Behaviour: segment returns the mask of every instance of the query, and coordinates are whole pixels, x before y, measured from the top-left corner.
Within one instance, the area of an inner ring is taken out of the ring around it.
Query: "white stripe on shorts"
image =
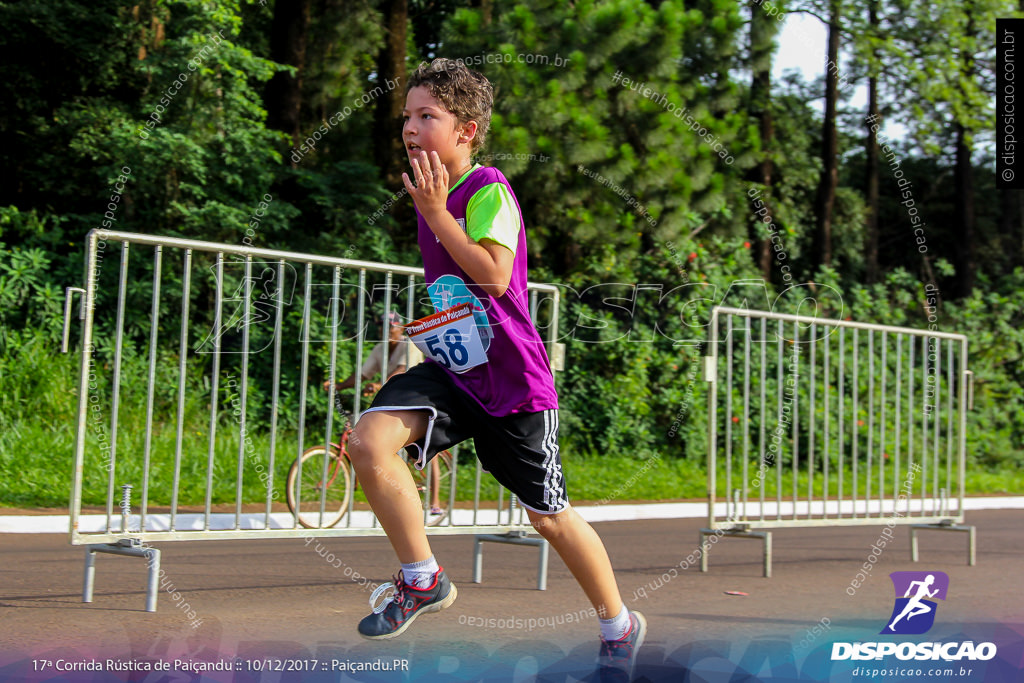
[[[563,476],[560,463],[556,459],[559,451],[558,444],[558,430],[559,422],[557,410],[543,410],[544,420],[544,437],[541,448],[545,455],[543,466],[545,470],[543,499],[549,510],[556,511],[560,510],[566,506],[567,502],[560,494],[563,487]]]

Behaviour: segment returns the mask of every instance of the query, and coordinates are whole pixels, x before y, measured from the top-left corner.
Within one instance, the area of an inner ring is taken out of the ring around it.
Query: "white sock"
[[[419,588],[426,586],[430,586],[434,580],[434,576],[439,570],[439,565],[432,554],[428,559],[410,564],[401,564],[404,580],[407,585]]]
[[[631,620],[629,612],[624,603],[618,615],[610,619],[599,619],[602,638],[607,641],[620,640],[625,637],[631,626]]]

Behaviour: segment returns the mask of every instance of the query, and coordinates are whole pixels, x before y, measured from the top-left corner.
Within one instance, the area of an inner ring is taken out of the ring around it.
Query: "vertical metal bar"
[[[116,462],[117,458],[117,445],[121,371],[124,337],[124,320],[127,279],[127,272],[130,246],[128,242],[122,243],[117,302],[117,309],[112,387],[110,437],[108,472],[107,523],[106,531],[111,532],[111,519],[114,491]],[[128,530],[121,528],[122,533]]]
[[[959,438],[958,469],[959,488],[958,499],[958,518],[963,518],[964,512],[965,478],[966,448],[966,425],[968,405],[968,384],[970,375],[968,369],[968,345],[966,336],[961,338],[960,344],[959,383],[958,399],[959,405],[959,425],[958,434]],[[972,565],[974,558],[974,546],[972,542],[971,549],[971,559]]]
[[[86,546],[86,555],[83,582],[83,603],[89,603],[93,602],[93,598],[95,577],[95,553],[92,546]]]
[[[529,294],[529,303],[530,317],[536,326],[537,317],[538,295],[537,290],[532,290]]]
[[[301,492],[302,470],[302,456],[304,452],[304,439],[308,384],[310,336],[312,272],[312,264],[306,262],[304,276],[304,290],[303,303],[300,370],[299,385],[299,409],[296,460],[297,464],[296,489],[293,493],[296,500],[292,528],[299,528],[299,512],[302,508]],[[334,410],[333,403],[327,409]]]
[[[788,378],[788,371],[784,371],[785,362],[784,357],[785,340],[784,323],[778,319],[776,332],[777,336],[777,363],[776,372],[777,376],[776,427],[779,438],[779,449],[776,455],[778,461],[775,463],[776,479],[776,520],[782,520],[783,466],[781,459],[785,440],[782,424],[784,393],[785,382]]]
[[[76,287],[65,287],[65,293],[63,315],[63,323],[61,353],[68,353],[69,349],[70,335],[71,313],[72,303],[74,292],[84,293],[83,289]]]
[[[717,307],[712,310],[710,332],[708,339],[710,361],[706,361],[704,378],[708,385],[708,449],[707,482],[709,500],[708,515],[708,527],[713,529],[715,520],[714,510],[716,499],[717,443],[717,392],[718,358],[719,311]]]
[[[480,491],[482,467],[479,458],[474,458],[475,462],[475,475],[474,494],[473,505],[472,526],[478,526],[478,519],[480,499]]]
[[[733,344],[734,318],[733,314],[727,314],[726,349],[725,355],[726,363],[726,375],[724,396],[725,400],[725,417],[724,442],[726,466],[726,480],[725,493],[727,500],[731,500],[731,493],[733,489],[732,478],[732,409],[733,387]]]
[[[539,549],[538,586],[538,590],[546,590],[549,555],[550,544],[546,540],[542,540]]]
[[[548,346],[547,351],[549,358],[553,354],[555,345],[558,339],[559,314],[560,302],[560,291],[556,289],[553,296],[551,317],[550,322],[548,338]]]
[[[859,400],[859,328],[853,328],[852,353],[852,412],[851,427],[852,435],[851,439],[852,483],[852,502],[853,506],[852,517],[858,518],[859,488],[859,457],[858,453],[860,437]]]
[[[170,519],[170,530],[176,530],[178,500],[183,443],[185,398],[186,392],[186,363],[188,351],[188,333],[191,279],[192,249],[186,249],[183,267],[180,340],[179,351],[177,421],[174,473],[172,483],[172,495]]]
[[[406,320],[410,321],[414,320],[415,286],[415,277],[411,274],[408,278],[408,287],[409,295],[406,302]],[[405,363],[407,370],[411,368],[410,360],[412,345],[409,343],[404,344],[406,352]]]
[[[922,397],[921,420],[921,476],[920,491],[922,507],[922,515],[932,511],[927,506],[927,497],[929,442],[927,413],[923,408],[927,395],[927,379],[929,368],[929,349],[928,336],[923,336],[922,341]]]
[[[424,471],[425,488],[423,493],[424,497],[424,503],[421,512],[421,522],[424,527],[427,526],[429,519],[430,501],[433,482],[433,467],[431,461],[425,464]],[[440,457],[438,453],[434,458]]]
[[[357,329],[355,366],[355,379],[353,405],[353,420],[358,421],[361,407],[360,403],[362,378],[360,370],[362,363],[366,322],[365,315],[366,268],[361,268],[359,272],[357,315]]]
[[[830,381],[830,345],[831,331],[823,337],[823,390],[824,396],[823,423],[823,487],[822,491],[823,509],[823,515],[826,519],[828,515],[830,463],[830,454],[829,450],[830,444],[830,396],[831,392]]]
[[[219,399],[219,377],[221,366],[221,360],[223,331],[223,304],[224,252],[218,252],[216,256],[215,285],[215,314],[213,338],[213,354],[210,401],[210,412],[203,525],[204,530],[209,530],[212,516],[212,500],[213,474],[216,449],[216,440]]]
[[[898,509],[898,497],[902,472],[901,465],[901,448],[902,444],[901,417],[901,399],[903,392],[901,375],[902,363],[902,340],[905,335],[896,334],[896,355],[894,388],[895,388],[894,422],[893,485],[893,491],[894,509]]]
[[[473,570],[473,583],[482,583],[482,548],[483,542],[480,536],[476,536],[474,539]]]
[[[747,519],[748,490],[750,483],[749,476],[750,440],[750,423],[749,419],[750,401],[750,347],[752,340],[750,320],[750,316],[744,316],[744,341],[743,345],[744,353],[743,405],[743,416],[742,420],[743,438],[742,487],[743,520]]]
[[[149,358],[147,380],[147,401],[143,455],[142,498],[140,512],[140,530],[145,531],[148,505],[149,480],[151,461],[155,392],[155,379],[159,325],[161,280],[162,270],[162,246],[157,245],[154,250],[154,266],[151,302],[151,324],[149,346]]]
[[[451,460],[449,489],[448,512],[446,526],[452,526],[454,523],[455,509],[455,504],[458,476],[457,467],[459,446],[455,444],[450,451],[451,455]]]
[[[954,484],[952,469],[954,435],[952,419],[953,413],[954,357],[953,343],[951,339],[947,346],[947,391],[946,430],[946,478],[947,486],[952,492]],[[962,510],[958,509],[958,514],[962,514]]]
[[[145,554],[148,569],[147,576],[147,591],[146,596],[145,611],[150,612],[155,612],[157,608],[159,574],[160,570],[161,550],[154,548],[150,548]]]
[[[767,320],[763,316],[760,320],[760,407],[759,430],[759,448],[760,458],[758,475],[759,479],[759,496],[760,510],[759,519],[764,520],[765,500],[765,487],[767,475],[766,447],[765,438],[765,426],[767,415],[766,407],[767,373],[766,330]]]
[[[324,440],[323,444],[324,454],[321,466],[321,481],[326,483],[321,486],[319,508],[318,527],[322,527],[326,508],[326,503],[328,472],[332,442],[334,409],[333,399],[336,374],[339,316],[341,307],[340,290],[340,281],[341,271],[339,265],[333,268],[332,282],[331,315],[332,319],[329,358],[330,389],[329,396],[330,404],[327,411]],[[361,364],[357,363],[354,368],[358,376]],[[355,395],[358,401],[359,392]]]
[[[945,507],[945,496],[939,496],[940,484],[939,479],[940,469],[940,418],[939,413],[941,406],[940,394],[941,364],[941,339],[933,338],[935,342],[935,357],[932,376],[934,377],[934,392],[931,405],[932,409],[932,428],[933,460],[932,464],[933,472],[933,496],[941,501],[940,508]],[[940,509],[939,514],[944,514]]]
[[[284,294],[285,260],[279,260],[277,278],[278,285],[275,306],[276,314],[275,321],[272,395],[268,470],[266,506],[266,511],[264,523],[265,528],[270,528],[270,517],[272,509],[275,475],[275,458],[279,399],[280,392],[281,354],[282,321],[284,302]]]
[[[90,368],[93,363],[93,328],[98,270],[96,255],[98,239],[95,229],[88,233],[86,240],[85,279],[85,291],[82,297],[81,311],[84,321],[82,332],[82,348],[78,392],[78,403],[71,500],[69,515],[69,538],[73,543],[78,534],[81,509],[85,446],[87,435],[87,411],[90,398],[89,391],[89,382]],[[87,552],[87,564],[92,553]]]
[[[799,439],[799,397],[800,375],[800,339],[798,323],[794,322],[793,327],[794,337],[792,341],[793,356],[790,362],[790,371],[793,381],[793,389],[791,419],[792,446],[793,450],[792,457],[792,480],[791,484],[793,509],[793,519],[797,518],[798,508]]]
[[[915,352],[918,337],[909,337],[909,343],[907,376],[908,380],[907,415],[907,460],[908,474],[914,464],[914,429],[915,423],[914,416],[914,379],[916,375],[914,370]],[[907,516],[911,515],[911,509],[912,491],[908,491],[907,502],[908,507]]]
[[[816,423],[815,418],[816,405],[815,378],[816,354],[816,326],[813,322],[810,327],[810,335],[808,341],[810,351],[809,368],[809,391],[808,420],[809,424],[808,437],[807,471],[808,475],[807,490],[808,511],[807,515],[810,519],[813,503],[815,436]]]
[[[244,280],[241,290],[243,299],[242,336],[242,348],[240,366],[241,377],[240,386],[239,444],[236,468],[236,489],[235,530],[240,528],[242,508],[244,463],[246,442],[248,437],[247,422],[247,404],[248,360],[250,339],[252,291],[255,286],[252,276],[252,256],[247,254],[244,267]]]
[[[366,319],[365,298],[367,273],[365,269],[360,269],[358,279],[357,328],[354,371],[355,377],[352,418],[353,424],[358,421],[361,411],[360,399],[362,394],[361,384],[362,380],[361,370],[366,326]],[[353,480],[350,485],[350,494],[348,498],[348,513],[346,517],[346,526],[351,528],[353,516],[352,512],[354,501],[354,478],[349,478]],[[376,527],[377,520],[375,514],[371,521],[372,526]]]
[[[384,313],[382,321],[382,337],[383,349],[381,365],[381,384],[385,383],[388,379],[388,375],[390,348],[390,324],[388,318],[391,311],[391,299],[393,276],[392,271],[386,271],[385,278]]]
[[[837,382],[838,404],[837,447],[838,460],[837,465],[838,469],[837,498],[837,516],[842,518],[842,509],[844,490],[845,463],[844,461],[845,397],[845,327],[839,327],[838,350],[838,377]]]
[[[867,419],[867,456],[865,484],[865,502],[866,516],[870,517],[870,507],[872,496],[872,492],[874,457],[874,398],[875,388],[874,375],[875,371],[874,362],[874,330],[869,328],[867,345],[868,363],[868,396]]]
[[[887,453],[885,436],[886,432],[885,425],[886,409],[887,333],[883,329],[881,333],[880,384],[881,389],[879,419],[879,446],[880,456],[878,462],[878,485],[879,507],[879,517],[883,516],[884,510],[885,473]]]

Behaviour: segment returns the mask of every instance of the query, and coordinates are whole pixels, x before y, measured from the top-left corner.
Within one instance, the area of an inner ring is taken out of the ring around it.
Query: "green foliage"
[[[444,53],[480,70],[494,83],[496,103],[487,155],[509,177],[524,209],[533,251],[559,277],[584,268],[606,246],[629,255],[649,251],[660,241],[677,239],[696,224],[698,214],[713,214],[723,206],[729,167],[705,140],[718,141],[741,162],[746,143],[738,138],[745,119],[735,111],[735,86],[705,82],[704,72],[682,62],[716,54],[701,39],[715,40],[714,49],[733,43],[738,22],[737,3],[722,3],[687,11],[681,2],[662,2],[657,9],[637,0],[624,0],[608,3],[522,2],[481,31],[482,18],[478,10],[459,10],[448,23]],[[697,121],[708,130],[704,140],[689,129],[689,121]],[[689,42],[705,46],[686,50]]]
[[[648,462],[649,474],[621,493],[626,498],[701,495],[706,451],[706,397],[700,366],[710,309],[719,301],[798,313],[801,299],[782,293],[791,285],[811,280],[819,315],[926,328],[924,282],[953,292],[962,227],[954,221],[952,168],[948,158],[951,122],[975,133],[991,128],[991,18],[1016,14],[1007,2],[879,3],[878,27],[867,26],[867,1],[843,2],[849,80],[871,73],[881,78],[882,117],[907,124],[914,139],[891,144],[926,224],[927,243],[921,252],[889,160],[881,159],[880,283],[862,286],[864,116],[847,102],[840,118],[840,181],[833,218],[834,268],[820,271],[808,256],[820,159],[820,83],[791,76],[761,92],[750,76],[770,65],[778,28],[757,5],[729,0],[560,2],[529,0],[509,5],[410,2],[409,66],[436,55],[462,58],[493,80],[496,96],[490,140],[480,159],[506,173],[522,206],[529,238],[531,279],[565,287],[561,317],[568,367],[558,378],[567,469],[575,496],[599,500]],[[0,4],[0,161],[14,179],[0,187],[0,472],[4,503],[58,504],[64,501],[77,395],[77,354],[59,355],[64,286],[82,284],[85,235],[97,227],[419,266],[411,201],[382,184],[372,151],[387,143],[373,125],[374,105],[357,106],[297,163],[290,157],[297,141],[266,126],[266,83],[283,70],[301,75],[300,135],[312,135],[329,117],[378,87],[376,57],[386,38],[383,10],[371,5],[316,4],[301,71],[269,61],[272,6],[250,1],[155,0],[141,3],[57,1]],[[968,430],[969,472],[979,490],[1020,490],[1020,479],[997,479],[1024,460],[1023,327],[1015,297],[1023,286],[1019,208],[1012,201],[977,202],[977,255],[982,268],[974,295],[939,305],[938,328],[968,334],[976,389]],[[141,453],[150,328],[152,250],[133,247],[128,257],[121,416],[118,453]],[[183,261],[164,259],[157,319],[158,414],[152,447],[164,460],[176,450],[177,364]],[[190,358],[183,437],[185,471],[204,472],[211,404],[222,406],[214,445],[217,461],[233,463],[239,440],[227,393],[211,397],[209,359]],[[754,211],[749,192],[764,190],[782,243],[764,289],[747,238]],[[273,366],[262,362],[250,370],[250,418],[261,458],[267,453]],[[213,329],[214,260],[196,254],[191,271],[193,324]],[[297,439],[299,376],[282,378],[278,469],[288,466]],[[329,344],[311,345],[307,420],[322,425],[329,406],[316,386],[329,362]],[[97,273],[98,307],[109,314],[121,269],[111,240]],[[114,360],[114,315],[98,317],[96,360],[108,376]],[[990,159],[976,159],[977,196],[997,196]],[[242,264],[227,258],[223,289],[244,287]],[[762,141],[757,116],[766,104],[774,125],[773,143]],[[339,374],[355,367],[353,343],[338,344]],[[773,164],[771,188],[760,187],[755,165],[767,157]],[[314,329],[330,329],[326,299],[311,312]],[[283,359],[302,356],[295,336],[282,340]],[[245,472],[244,498],[260,499],[260,484]],[[101,502],[107,481],[88,479],[91,502]],[[116,475],[139,478],[125,456]],[[269,329],[253,327],[253,344],[265,344]],[[302,310],[290,306],[284,323],[295,327]],[[214,492],[217,501],[234,500],[230,486]],[[92,434],[89,458],[100,451]],[[263,217],[254,213],[269,194]]]

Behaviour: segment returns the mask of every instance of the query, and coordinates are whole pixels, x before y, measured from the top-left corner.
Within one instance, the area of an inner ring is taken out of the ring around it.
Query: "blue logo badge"
[[[949,576],[942,571],[902,571],[889,574],[895,589],[895,604],[887,625],[880,633],[910,635],[926,633],[933,625],[937,607],[935,599],[945,600],[949,584]]]

